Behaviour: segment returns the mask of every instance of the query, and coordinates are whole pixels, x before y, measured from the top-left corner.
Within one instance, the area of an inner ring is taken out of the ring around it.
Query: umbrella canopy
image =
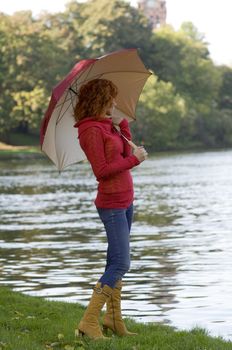
[[[66,77],[53,89],[49,105],[41,124],[40,137],[41,149],[53,162],[60,171],[71,164],[87,159],[79,144],[77,136],[77,132],[74,127],[75,121],[73,113],[78,97],[78,91],[82,85],[93,79],[107,79],[112,81],[118,88],[119,92],[116,98],[117,105],[114,111],[115,115],[122,116],[130,121],[137,118],[135,116],[135,111],[138,100],[145,83],[147,79],[152,73],[147,70],[137,53],[137,49],[130,49],[113,52],[95,59],[89,59],[83,60],[76,64]]]

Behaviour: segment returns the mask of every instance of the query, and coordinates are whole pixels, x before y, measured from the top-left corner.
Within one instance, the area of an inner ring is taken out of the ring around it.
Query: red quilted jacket
[[[86,117],[73,126],[78,128],[78,135],[80,144],[88,159],[98,182],[98,192],[95,201],[96,207],[103,208],[127,208],[133,201],[134,194],[132,177],[129,170],[140,163],[138,159],[132,153],[131,148],[125,140],[115,128],[113,125],[111,118],[105,118],[97,121],[92,117]],[[130,140],[131,138],[128,121],[125,119],[119,124],[120,132]]]

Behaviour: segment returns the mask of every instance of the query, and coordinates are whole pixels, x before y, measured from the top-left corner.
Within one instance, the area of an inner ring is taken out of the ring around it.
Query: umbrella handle
[[[115,127],[116,130],[127,142],[134,150],[138,148],[139,147],[125,136],[116,128]]]
[[[138,146],[134,143],[131,141],[129,140],[127,141],[128,143],[134,150],[138,148]]]

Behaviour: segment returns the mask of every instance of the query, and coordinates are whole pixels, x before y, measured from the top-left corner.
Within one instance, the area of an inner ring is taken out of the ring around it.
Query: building
[[[158,28],[166,23],[167,10],[166,9],[166,1],[164,0],[138,0],[138,7],[149,19],[154,29]]]

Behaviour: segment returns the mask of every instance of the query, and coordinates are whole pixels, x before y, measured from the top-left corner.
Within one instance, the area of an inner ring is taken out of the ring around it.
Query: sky
[[[212,58],[216,64],[226,64],[232,66],[232,42],[231,38],[232,30],[232,23],[231,19],[232,7],[232,0],[166,0],[167,6],[167,23],[172,25],[177,30],[184,21],[189,21],[193,22],[200,32],[205,35],[205,40],[209,45],[209,50]],[[0,12],[11,14],[20,10],[32,10],[33,14],[37,14],[44,10],[51,12],[64,11],[66,0],[11,0],[3,1],[0,2]],[[132,5],[136,5],[137,0],[126,0],[130,1]]]

